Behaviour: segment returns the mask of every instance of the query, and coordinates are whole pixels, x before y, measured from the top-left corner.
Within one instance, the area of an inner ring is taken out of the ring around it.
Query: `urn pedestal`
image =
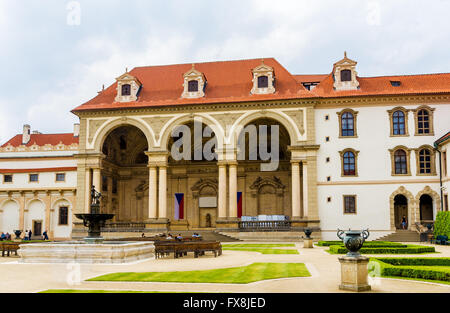
[[[347,256],[338,258],[341,265],[341,283],[339,286],[339,290],[344,290],[360,292],[365,291],[370,291],[371,287],[368,283],[368,268],[369,258],[363,256],[353,257]]]
[[[313,248],[313,239],[307,238],[303,240],[303,248]]]

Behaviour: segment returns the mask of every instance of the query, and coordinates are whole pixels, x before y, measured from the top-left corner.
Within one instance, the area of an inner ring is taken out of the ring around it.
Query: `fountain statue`
[[[101,228],[105,226],[106,221],[112,219],[114,216],[114,214],[104,214],[100,213],[100,198],[102,197],[101,193],[96,191],[94,186],[92,186],[91,193],[91,199],[92,199],[90,207],[91,213],[87,214],[75,214],[76,218],[83,220],[84,227],[88,227],[88,236],[84,240],[88,243],[102,243],[103,239],[101,236]]]
[[[88,227],[88,236],[82,241],[40,243],[23,245],[18,252],[21,258],[20,263],[70,263],[74,262],[81,263],[106,263],[108,264],[133,262],[138,260],[147,259],[154,256],[154,245],[152,241],[146,242],[108,241],[104,241],[101,235],[101,230],[105,225],[106,221],[113,218],[114,214],[104,214],[100,213],[100,203],[101,193],[97,192],[94,185],[91,190],[91,196],[90,213],[86,214],[74,214],[77,218],[83,220],[84,227]]]

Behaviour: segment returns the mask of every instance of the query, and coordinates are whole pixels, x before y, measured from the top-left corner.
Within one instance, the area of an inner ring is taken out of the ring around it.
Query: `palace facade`
[[[357,63],[346,56],[334,64],[329,75],[293,75],[273,58],[160,66],[138,67],[118,77],[115,83],[72,111],[80,119],[76,150],[68,157],[76,172],[76,183],[68,187],[30,189],[30,182],[12,187],[5,180],[11,167],[17,168],[18,160],[12,159],[8,166],[0,166],[0,219],[4,228],[15,221],[14,227],[26,227],[33,218],[26,204],[32,199],[40,199],[45,207],[44,227],[48,224],[56,237],[58,216],[57,201],[69,201],[70,222],[76,229],[81,227],[71,215],[89,211],[91,185],[102,193],[102,212],[116,214],[109,227],[114,229],[159,232],[170,230],[209,229],[226,232],[244,231],[242,221],[260,216],[254,227],[264,226],[264,221],[288,217],[283,229],[300,230],[310,226],[325,239],[335,239],[336,228],[370,228],[373,239],[396,231],[403,216],[407,217],[409,229],[415,230],[417,225],[432,222],[438,210],[448,210],[446,182],[450,181],[446,172],[448,143],[446,136],[450,127],[450,74],[362,77],[356,72]],[[8,159],[7,148],[24,149],[25,145],[7,144],[0,149],[0,161]],[[276,150],[278,158],[274,170],[269,165]],[[30,162],[35,162],[30,151],[23,155]],[[204,153],[208,148],[213,152],[213,159]],[[184,158],[175,157],[174,151],[183,154]],[[51,173],[55,175],[63,170],[56,168]],[[35,166],[27,165],[29,175]]]

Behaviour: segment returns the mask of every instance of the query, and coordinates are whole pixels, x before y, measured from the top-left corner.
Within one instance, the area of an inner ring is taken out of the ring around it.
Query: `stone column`
[[[149,215],[149,219],[155,219],[158,217],[157,214],[157,167],[153,165],[149,165]]]
[[[42,234],[46,229],[49,236],[50,237],[54,237],[50,235],[53,233],[53,230],[50,224],[51,218],[50,219],[52,199],[51,192],[49,191],[48,190],[46,196],[44,200],[45,208],[45,226],[43,230],[42,228]]]
[[[229,165],[229,217],[232,218],[237,218],[237,162],[230,162]]]
[[[302,161],[302,170],[303,178],[302,182],[303,190],[303,217],[308,217],[309,213],[308,206],[308,180],[307,169],[308,171],[307,163],[304,161]]]
[[[20,193],[20,198],[18,199],[19,205],[19,230],[25,231],[24,227],[25,227],[24,215],[25,205],[25,193],[23,192]]]
[[[167,218],[167,166],[163,165],[159,167],[159,218]]]
[[[91,200],[90,196],[91,190],[91,175],[90,168],[86,168],[85,181],[85,205],[84,212],[86,213],[90,213],[90,208]]]
[[[295,218],[300,218],[301,216],[300,195],[300,170],[299,161],[291,161],[291,167],[292,191],[291,189],[292,197],[292,217]]]
[[[97,192],[101,192],[102,188],[101,187],[101,169],[99,168],[94,168],[93,171],[93,187],[94,185]]]
[[[227,215],[226,210],[227,198],[226,200],[227,192],[227,184],[226,186],[227,178],[227,167],[225,163],[220,163],[218,164],[219,168],[218,190],[218,218],[226,218]]]

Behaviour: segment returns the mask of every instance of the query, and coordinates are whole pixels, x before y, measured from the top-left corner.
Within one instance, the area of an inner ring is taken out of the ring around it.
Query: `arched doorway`
[[[420,209],[420,217],[421,223],[433,222],[433,200],[431,196],[427,194],[425,194],[420,197],[419,207]]]
[[[407,199],[404,195],[400,194],[395,196],[394,201],[394,205],[395,225],[396,229],[402,229],[402,224],[401,226],[403,216],[405,216],[408,222],[407,228],[409,226],[408,207],[408,201]]]
[[[19,228],[19,206],[17,202],[10,200],[6,200],[8,201],[4,202],[2,207],[1,208],[2,212],[0,212],[0,218],[1,224],[0,222],[1,227],[0,232],[9,233],[9,234],[13,234],[14,230],[18,230]]]
[[[214,228],[216,225],[218,200],[217,181],[216,177],[218,176],[217,159],[215,152],[217,145],[217,138],[211,127],[200,121],[190,121],[174,127],[175,132],[169,137],[167,149],[169,151],[168,164],[168,174],[167,178],[168,186],[168,210],[172,225],[176,225],[180,230],[182,227],[195,228]],[[180,198],[184,203],[180,207]]]
[[[148,194],[148,158],[145,153],[148,149],[148,142],[143,132],[137,127],[130,125],[116,127],[107,135],[102,146],[102,151],[106,158],[102,160],[101,187],[95,186],[102,191],[102,212],[115,214],[113,222],[142,222],[148,218],[148,196],[143,196]]]
[[[291,180],[290,176],[291,172],[291,163],[290,165],[291,154],[288,148],[290,145],[290,136],[287,130],[281,123],[274,119],[270,118],[259,118],[247,124],[242,131],[238,140],[238,151],[242,151],[238,155],[238,186],[245,186],[245,190],[237,190],[240,191],[245,191],[243,201],[243,216],[270,215],[281,215],[292,216],[290,188]],[[276,167],[267,166],[265,170],[262,165],[276,164]],[[276,155],[276,160],[272,159]]]

